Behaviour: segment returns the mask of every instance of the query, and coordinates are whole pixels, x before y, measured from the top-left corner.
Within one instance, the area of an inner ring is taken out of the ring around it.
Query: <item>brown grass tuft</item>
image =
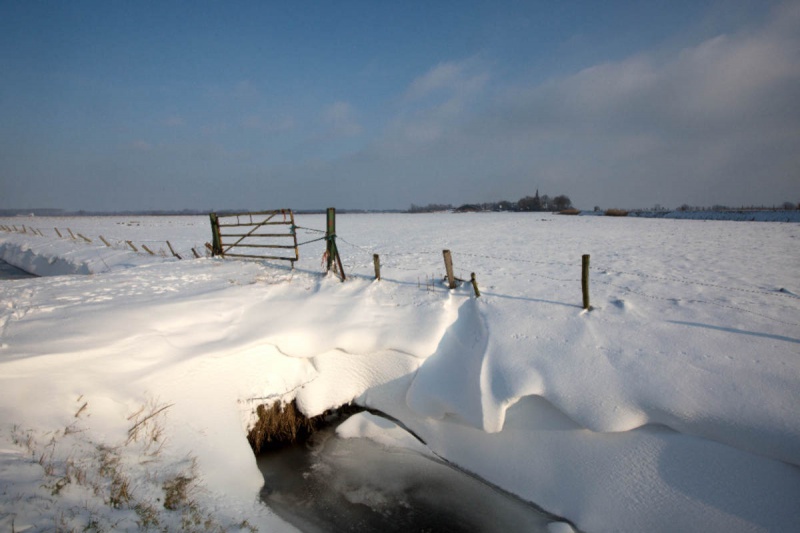
[[[195,480],[194,476],[179,475],[164,482],[162,487],[165,495],[163,504],[166,509],[171,510],[177,510],[184,506],[190,505],[190,495],[192,486]]]
[[[295,401],[284,405],[281,401],[277,401],[270,406],[262,404],[255,409],[258,419],[255,425],[248,433],[248,440],[255,454],[268,447],[276,447],[297,442],[298,437],[306,436],[314,431],[317,426],[317,418],[309,418],[302,414],[296,406]]]
[[[605,215],[608,216],[614,216],[621,217],[628,216],[629,212],[625,210],[621,209],[609,209],[605,211]]]

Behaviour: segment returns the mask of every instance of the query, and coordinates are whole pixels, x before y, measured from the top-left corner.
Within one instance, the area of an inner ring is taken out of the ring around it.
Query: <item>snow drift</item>
[[[266,528],[289,528],[254,501],[261,481],[244,436],[255,404],[293,398],[309,417],[350,401],[381,410],[400,421],[424,441],[427,450],[590,531],[747,531],[792,530],[800,527],[800,415],[796,409],[800,378],[800,280],[796,275],[798,225],[497,214],[493,215],[357,215],[340,217],[338,226],[348,283],[319,274],[320,249],[310,248],[294,271],[275,265],[206,259],[187,261],[137,255],[123,250],[32,235],[0,234],[0,258],[38,273],[55,274],[64,257],[64,273],[96,273],[0,282],[0,331],[0,443],[5,453],[0,524],[37,523],[28,490],[57,507],[59,501],[18,481],[33,466],[11,436],[14,427],[26,427],[41,437],[74,421],[78,396],[92,408],[81,434],[92,442],[116,442],[125,435],[128,415],[153,398],[166,405],[164,460],[193,456],[205,492],[200,497],[227,524],[249,523]],[[466,285],[450,291],[439,281],[441,248],[451,248],[458,269],[477,272],[483,295],[477,300]],[[361,435],[407,446],[395,427],[355,423],[344,429],[349,437]],[[592,313],[580,309],[580,254],[592,253]],[[207,223],[198,217],[197,224],[170,224],[176,240],[204,242]],[[372,253],[381,253],[384,280],[371,280]],[[155,493],[141,471],[140,501],[152,501]],[[110,230],[94,219],[95,233]],[[136,516],[120,514],[118,519],[136,523]],[[310,216],[306,226],[321,222]]]

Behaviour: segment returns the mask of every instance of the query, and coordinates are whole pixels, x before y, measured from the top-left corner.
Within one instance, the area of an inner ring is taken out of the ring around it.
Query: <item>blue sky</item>
[[[4,2],[0,9],[0,208],[50,207],[85,210],[271,208],[406,208],[412,203],[463,203],[518,199],[537,190],[552,195],[567,194],[578,207],[629,207],[800,202],[800,2],[753,0],[700,1],[356,2]]]

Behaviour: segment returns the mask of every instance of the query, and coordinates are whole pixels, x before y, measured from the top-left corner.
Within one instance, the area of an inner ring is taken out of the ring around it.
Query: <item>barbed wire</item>
[[[573,264],[563,261],[552,261],[532,260],[520,258],[514,258],[495,256],[484,254],[479,254],[464,252],[454,252],[451,253],[455,255],[473,257],[496,260],[532,264],[554,265],[563,266],[569,266]]]
[[[667,276],[619,270],[599,265],[592,265],[592,270],[602,273],[636,277],[660,282],[679,283],[684,285],[705,287],[766,296],[780,296],[800,301],[800,296],[787,292],[778,292],[752,288],[738,287],[694,280],[679,276]],[[779,319],[747,308],[709,299],[698,299],[658,296],[638,289],[594,277],[592,283],[615,288],[650,299],[668,302],[711,305],[723,308],[747,313],[779,323],[792,326],[800,326],[800,324]],[[420,272],[425,268],[419,264],[409,267],[402,266],[395,261],[399,257],[437,255],[443,253],[439,250],[421,250],[413,252],[382,252],[381,257],[381,268],[411,272]],[[549,260],[534,260],[515,257],[509,257],[467,252],[452,252],[457,256],[470,257],[517,263],[559,266],[572,266],[571,262]],[[582,281],[578,278],[561,278],[527,271],[525,275],[563,283],[577,283]],[[378,248],[359,245],[337,236],[341,242],[359,251],[372,255]],[[105,239],[119,246],[126,246],[132,239],[121,239],[113,236]],[[137,239],[136,243],[149,243],[168,244],[165,240]],[[367,266],[369,262],[360,262],[354,258],[349,262],[351,268]],[[296,226],[294,228],[317,233],[327,233],[318,229]],[[325,240],[326,236],[297,244],[299,246]],[[457,269],[461,271],[470,271],[462,265]],[[167,252],[160,248],[159,253],[167,257]],[[181,247],[177,250],[186,254],[185,248]],[[780,306],[793,312],[794,308]],[[191,251],[196,252],[192,246]]]
[[[196,243],[192,246],[184,244],[173,245],[169,240],[129,238],[125,239],[119,237],[99,235],[91,239],[83,235],[79,229],[72,232],[72,228],[62,228],[63,234],[54,228],[56,235],[46,235],[44,230],[23,225],[22,230],[17,229],[16,233],[38,235],[38,236],[58,238],[64,240],[72,240],[89,244],[95,244],[94,239],[98,239],[107,247],[117,250],[124,249],[129,250],[131,242],[143,246],[157,244],[157,250],[144,250],[143,252],[155,256],[183,258],[203,257],[196,249],[205,249],[203,244]],[[170,250],[164,250],[165,245],[173,248]],[[9,227],[7,231],[14,233],[13,229]]]
[[[313,232],[320,233],[327,233],[327,231],[313,228],[304,227],[295,225],[294,228],[296,229],[300,229]]]
[[[627,286],[617,284],[603,280],[593,280],[593,283],[597,283],[613,287],[651,299],[676,303],[680,302],[694,304],[703,304],[712,305],[723,308],[745,312],[780,323],[793,326],[800,326],[798,323],[789,322],[766,315],[762,313],[745,308],[711,300],[688,299],[677,297],[666,297],[653,295]]]
[[[326,238],[328,237],[323,237],[319,238],[308,241],[302,243],[298,243],[297,246],[301,246],[315,242],[316,242],[328,239]]]
[[[697,281],[677,276],[661,276],[643,273],[624,271],[595,265],[590,268],[595,271],[610,274],[627,275],[660,281],[681,283],[687,285],[700,286],[746,293],[770,296],[780,296],[800,300],[800,296],[787,292],[778,292],[752,288],[736,287],[708,282]],[[467,252],[453,251],[453,255],[519,263],[558,266],[571,266],[573,264],[565,261],[545,260],[537,260]],[[426,250],[415,252],[385,252],[380,255],[390,258],[419,255],[440,254],[441,251],[431,251]],[[526,273],[533,276],[554,281],[569,283],[579,281],[581,279],[564,279],[531,272]],[[419,268],[407,268],[392,264],[392,262],[382,260],[381,265],[387,268],[393,268],[399,270],[412,271],[419,270]],[[368,249],[338,237],[342,242],[367,253],[373,253],[377,248]],[[653,297],[643,293],[642,295]],[[670,300],[668,297],[663,300]]]
[[[336,237],[339,241],[344,243],[350,246],[369,254],[374,254],[375,247],[369,248],[359,245],[352,243],[338,235]]]
[[[606,273],[611,273],[623,275],[627,275],[664,281],[676,282],[689,285],[693,285],[716,288],[734,291],[772,296],[781,296],[800,300],[800,296],[795,295],[787,292],[769,291],[758,289],[735,287],[705,282],[691,280],[687,278],[660,276],[643,273],[622,271],[600,267],[593,266],[591,270],[597,270]]]
[[[773,292],[751,288],[735,287],[707,282],[697,281],[677,276],[663,276],[641,273],[623,271],[595,265],[591,269],[606,274],[628,275],[656,281],[680,283],[685,285],[698,286],[769,296],[783,296],[795,299],[800,299],[794,294],[782,292]],[[800,324],[783,320],[746,308],[708,299],[691,299],[676,297],[667,297],[659,296],[601,279],[594,278],[592,282],[617,288],[646,298],[668,302],[681,302],[691,304],[713,305],[718,307],[747,313],[779,323],[792,326],[800,326]],[[477,258],[519,263],[558,266],[572,266],[573,264],[565,261],[543,260],[538,260],[465,252],[452,252],[454,256],[472,257]],[[561,283],[577,283],[582,281],[578,278],[560,278],[534,272],[526,272],[526,275]],[[415,256],[441,253],[441,251],[427,251],[383,253],[380,257],[396,258],[406,256]],[[403,267],[381,259],[381,267],[412,272],[421,270],[420,265],[416,265],[412,268]],[[360,250],[371,253],[373,251],[340,238],[343,242]],[[462,265],[458,270],[470,271]]]

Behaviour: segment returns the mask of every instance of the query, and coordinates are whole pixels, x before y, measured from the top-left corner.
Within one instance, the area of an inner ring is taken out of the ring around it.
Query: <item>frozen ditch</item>
[[[36,277],[7,263],[0,259],[0,280],[23,279],[25,278]]]
[[[367,438],[345,438],[335,425],[316,431],[306,442],[260,453],[257,463],[266,480],[261,495],[262,500],[282,518],[305,532],[344,531],[507,531],[546,532],[555,519],[535,507],[502,492],[420,450],[384,445]]]

